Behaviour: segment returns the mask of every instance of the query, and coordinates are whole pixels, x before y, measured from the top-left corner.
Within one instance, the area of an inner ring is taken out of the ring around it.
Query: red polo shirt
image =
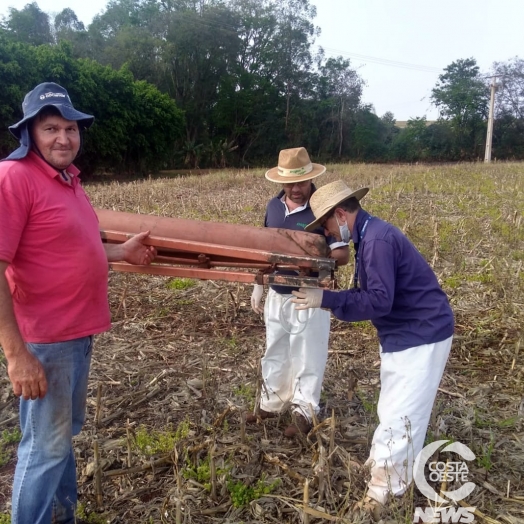
[[[56,170],[31,151],[25,159],[0,162],[0,260],[10,263],[6,273],[12,294],[15,316],[25,342],[46,343],[65,341],[106,331],[110,328],[110,315],[107,296],[108,280],[108,262],[100,236],[97,217],[77,177],[79,172],[72,164],[67,171],[72,175],[72,185],[63,182]]]

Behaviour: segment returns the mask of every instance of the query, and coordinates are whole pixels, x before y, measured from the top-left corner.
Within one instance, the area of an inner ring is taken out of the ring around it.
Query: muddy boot
[[[374,522],[380,521],[384,515],[385,509],[384,505],[383,505],[374,499],[368,496],[366,496],[363,501],[356,503],[353,509],[357,512],[361,511],[360,512],[361,515],[369,515]]]
[[[294,422],[288,426],[284,432],[284,436],[288,438],[293,438],[300,433],[304,435],[308,434],[312,427],[311,422],[307,418],[302,415],[298,413],[293,413]]]
[[[257,423],[258,419],[263,420],[265,420],[269,418],[274,418],[278,416],[278,413],[268,412],[260,408],[258,414],[255,412],[250,413],[246,414],[245,419],[245,423],[249,424]]]

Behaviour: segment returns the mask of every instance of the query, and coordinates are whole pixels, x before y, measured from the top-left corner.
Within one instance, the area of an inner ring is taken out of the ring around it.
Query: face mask
[[[340,234],[342,242],[348,243],[349,245],[350,235],[349,229],[347,223],[347,222],[341,226],[336,215],[335,216],[336,220],[339,227]]]

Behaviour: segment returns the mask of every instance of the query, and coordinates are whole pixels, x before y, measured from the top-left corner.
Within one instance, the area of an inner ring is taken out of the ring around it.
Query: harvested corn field
[[[80,501],[79,516],[90,523],[152,523],[371,522],[373,516],[354,508],[365,494],[367,471],[365,464],[375,426],[379,382],[378,341],[373,326],[367,322],[349,324],[332,319],[329,359],[322,392],[322,411],[309,437],[290,441],[282,437],[290,415],[246,426],[242,416],[253,409],[260,386],[259,361],[265,346],[264,320],[250,309],[251,285],[110,272],[110,296],[113,330],[97,337],[91,373],[87,420],[83,432],[75,439]],[[317,181],[319,186],[340,178],[351,187],[370,186],[362,207],[401,228],[430,262],[450,300],[456,316],[456,329],[451,356],[435,404],[426,442],[449,440],[466,444],[476,456],[468,465],[474,491],[456,507],[475,507],[475,522],[514,524],[524,521],[524,293],[524,180],[522,164],[427,166],[332,165]],[[144,181],[87,183],[86,188],[94,206],[114,210],[237,224],[261,225],[267,201],[279,190],[258,171],[225,171],[177,178],[153,177]],[[0,511],[8,515],[16,445],[17,407],[2,360],[0,415]],[[383,522],[413,522],[416,508],[428,507],[427,499],[414,486],[402,499],[390,501]],[[341,288],[351,285],[352,264],[339,270],[338,279]]]

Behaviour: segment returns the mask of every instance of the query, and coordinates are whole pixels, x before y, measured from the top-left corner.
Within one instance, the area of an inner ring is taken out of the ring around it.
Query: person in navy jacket
[[[352,240],[355,250],[355,271],[352,289],[340,291],[302,288],[293,292],[296,310],[323,308],[330,310],[338,319],[351,322],[370,320],[376,328],[380,344],[381,367],[380,371],[381,387],[377,410],[379,424],[375,431],[368,461],[371,473],[365,505],[374,506],[385,504],[390,494],[398,496],[405,492],[413,478],[413,462],[423,446],[432,408],[450,351],[454,329],[454,316],[447,297],[441,288],[434,272],[417,249],[398,228],[370,214],[360,207],[360,200],[368,193],[368,187],[353,191],[341,180],[320,187],[311,197],[310,204],[316,219],[306,227],[308,231],[322,226],[326,233],[346,242]]]

